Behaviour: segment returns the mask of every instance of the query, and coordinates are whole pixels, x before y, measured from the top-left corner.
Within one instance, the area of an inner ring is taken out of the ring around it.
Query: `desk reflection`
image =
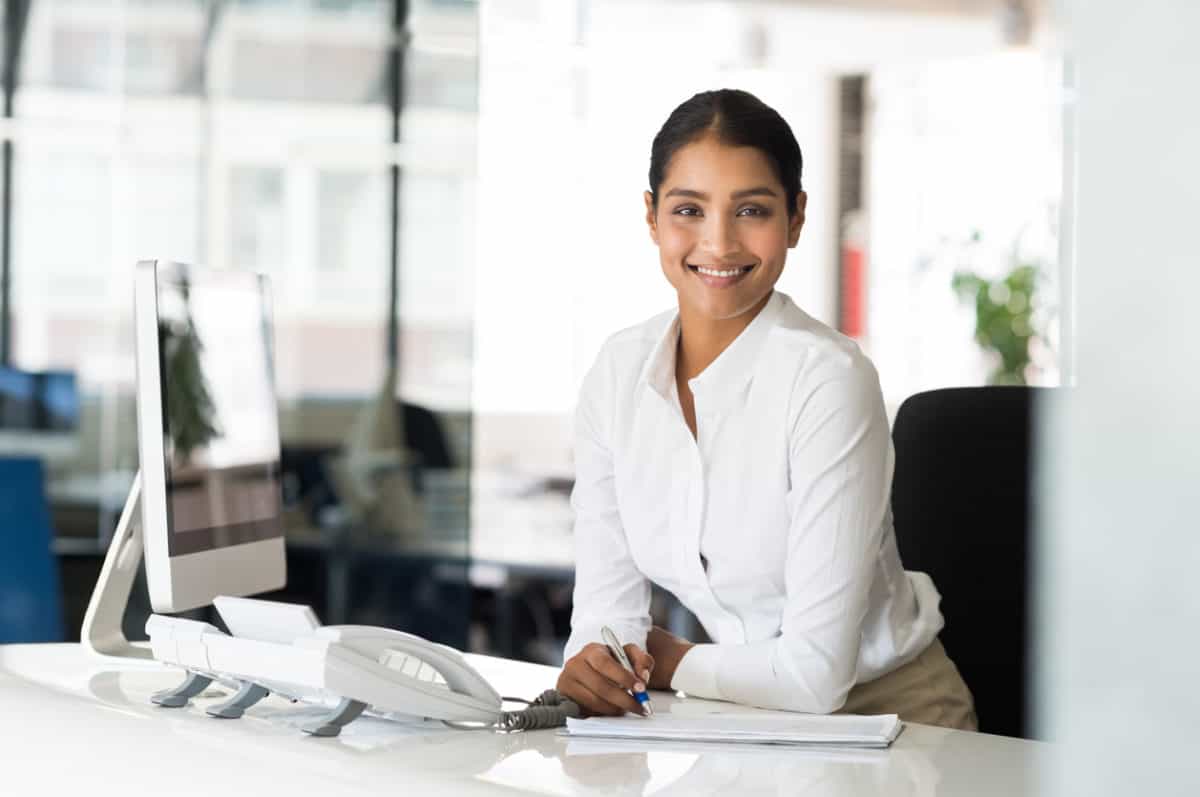
[[[934,761],[947,735],[931,728],[920,728],[921,744],[905,745],[904,732],[889,750],[822,749],[787,746],[621,739],[581,738],[530,735],[530,743],[506,757],[477,778],[521,788],[536,783],[543,793],[562,794],[683,795],[690,797],[712,794],[788,794],[834,797],[882,794],[909,797],[933,797],[938,791],[941,774]],[[730,712],[730,705],[655,694],[656,712],[697,716],[717,712]],[[760,714],[758,709],[735,707],[736,714]]]
[[[253,759],[267,766],[284,766],[316,776],[387,785],[399,768],[421,779],[448,776],[548,794],[575,795],[608,794],[631,795],[788,794],[824,797],[880,795],[926,797],[937,795],[941,773],[934,761],[950,731],[920,727],[920,744],[905,745],[907,728],[889,750],[819,749],[783,746],[572,738],[550,730],[516,734],[451,730],[440,723],[416,720],[399,722],[364,716],[347,727],[337,739],[315,741],[299,734],[298,726],[321,708],[295,705],[270,697],[236,723],[204,717],[203,707],[226,697],[227,688],[216,684],[183,710],[165,710],[149,704],[149,693],[177,682],[179,674],[164,670],[153,672],[93,672],[83,687],[97,701],[132,717],[157,716],[164,733],[172,734],[191,749],[207,752],[217,760]],[[714,703],[675,699],[665,695],[655,699],[660,709],[672,703],[679,714],[705,710]]]
[[[798,748],[700,743],[637,742],[638,749],[618,752],[601,740],[579,740],[568,743],[562,769],[586,792],[603,789],[614,772],[640,773],[641,781],[620,783],[629,794],[681,795],[736,794],[788,794],[833,797],[879,794],[930,797],[937,793],[938,773],[924,751],[897,749],[875,751],[819,750]]]

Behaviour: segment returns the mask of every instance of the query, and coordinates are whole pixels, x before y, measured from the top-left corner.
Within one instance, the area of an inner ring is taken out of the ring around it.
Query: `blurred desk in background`
[[[284,510],[289,572],[289,585],[272,598],[311,604],[327,624],[363,623],[398,627],[454,646],[556,663],[569,619],[570,593],[574,577],[573,518],[568,499],[569,481],[494,472],[473,479],[467,512],[466,480],[432,480],[423,514],[427,526],[409,534],[383,532],[346,523],[318,527],[300,507]],[[78,474],[53,480],[47,486],[57,533],[53,544],[63,573],[65,622],[70,634],[78,628],[110,537],[126,499],[133,472],[111,472],[103,474]],[[138,638],[149,606],[141,584],[135,590],[126,632]]]
[[[464,649],[558,664],[568,628],[574,575],[573,517],[568,498],[570,483],[552,479],[495,474],[474,480],[470,501],[470,533],[465,524],[466,512],[427,511],[437,522],[415,534],[397,534],[346,524],[318,527],[298,508],[284,511],[289,573],[287,587],[270,598],[312,605],[326,624],[360,623],[396,627]],[[54,545],[63,575],[65,623],[69,634],[78,630],[112,530],[124,504],[132,472],[86,475],[57,480],[49,489],[55,519],[73,513],[88,520],[55,537]],[[701,641],[707,639],[691,614],[671,595],[655,589],[654,620],[686,638]],[[125,630],[133,638],[143,637],[141,626],[150,610],[143,583],[136,585]]]
[[[73,473],[66,475],[53,475],[47,479],[47,494],[57,535],[57,541],[72,540],[65,543],[67,549],[84,551],[88,539],[96,546],[101,541],[106,542],[115,527],[125,503],[135,475],[134,471],[114,470],[100,473]],[[61,551],[60,542],[56,542],[56,551]]]
[[[290,527],[287,534],[287,549],[321,559],[324,576],[324,599],[317,608],[327,625],[361,621],[353,594],[364,589],[363,573],[423,573],[443,589],[462,584],[472,592],[471,622],[486,633],[486,640],[476,636],[461,646],[506,655],[531,655],[516,628],[519,614],[532,614],[539,651],[533,657],[551,661],[559,655],[561,632],[556,631],[545,596],[547,589],[566,594],[567,601],[574,576],[573,539],[570,531],[512,522],[516,518],[531,518],[527,507],[516,507],[503,523],[488,522],[494,515],[476,516],[469,540],[465,528],[432,536],[404,536],[348,526],[334,528]]]

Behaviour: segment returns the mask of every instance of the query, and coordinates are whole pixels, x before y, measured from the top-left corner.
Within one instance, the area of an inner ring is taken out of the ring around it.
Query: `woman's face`
[[[721,144],[715,137],[706,136],[677,150],[669,163],[655,209],[649,191],[645,195],[647,221],[652,238],[659,247],[662,270],[677,292],[681,310],[712,320],[732,319],[754,309],[769,295],[783,270],[787,249],[795,247],[804,221],[805,193],[797,194],[797,212],[789,218],[784,190],[764,153],[754,147],[734,147]]]

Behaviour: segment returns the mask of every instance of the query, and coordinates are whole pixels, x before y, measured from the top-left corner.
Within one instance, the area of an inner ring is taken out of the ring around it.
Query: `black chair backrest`
[[[1015,387],[981,387],[936,390],[911,396],[899,408],[892,431],[896,458],[892,500],[898,547],[906,569],[929,573],[943,597],[941,608],[947,622],[940,638],[975,697],[981,731],[1029,738],[1031,731],[1027,700],[1030,605],[1029,588],[1031,429],[1033,404],[1047,389]]]

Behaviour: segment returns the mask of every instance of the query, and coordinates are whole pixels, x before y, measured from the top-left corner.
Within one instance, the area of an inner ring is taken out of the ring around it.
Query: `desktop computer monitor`
[[[253,272],[207,269],[162,261],[148,261],[137,265],[135,280],[135,323],[142,534],[147,582],[153,608],[160,612],[175,612],[210,604],[219,595],[245,596],[283,587],[286,579],[281,503],[279,426],[274,384],[272,319],[268,279]]]
[[[28,371],[0,365],[0,456],[21,455],[34,456],[53,466],[73,459],[78,451],[78,434],[80,406],[75,374],[69,371]]]

